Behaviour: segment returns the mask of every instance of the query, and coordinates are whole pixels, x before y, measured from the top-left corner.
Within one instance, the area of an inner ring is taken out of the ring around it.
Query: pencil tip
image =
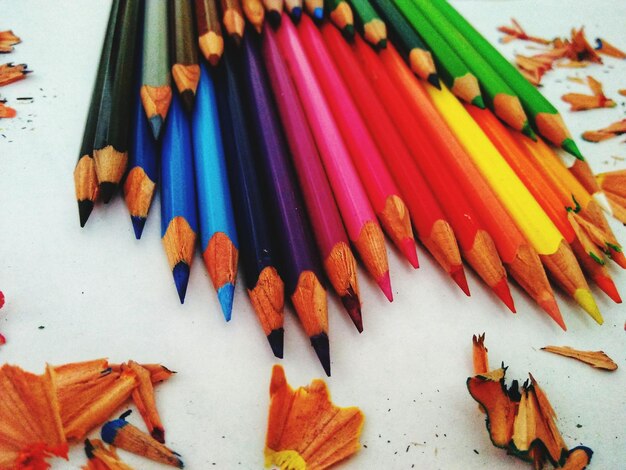
[[[329,340],[327,334],[324,332],[310,337],[311,344],[313,347],[322,365],[327,376],[331,377],[331,365],[330,361]]]
[[[113,196],[117,187],[117,184],[112,182],[100,182],[99,189],[100,195],[104,203],[107,204],[109,203]]]
[[[542,309],[561,327],[563,331],[568,331],[557,303],[554,297],[549,298],[539,303]]]
[[[401,248],[404,255],[412,266],[416,269],[419,268],[419,261],[415,241],[411,238],[405,238],[401,243]]]
[[[537,136],[530,125],[530,123],[526,120],[521,130],[522,134],[523,134],[530,138],[534,141],[537,141]]]
[[[278,358],[283,359],[284,332],[284,328],[278,328],[271,331],[269,335],[266,335],[274,355]]]
[[[574,292],[574,298],[579,305],[600,325],[604,322],[603,318],[591,293],[588,289],[580,288]]]
[[[276,10],[270,10],[272,11],[268,11],[266,16],[269,23],[273,28],[277,28],[280,26],[282,17],[280,13]]]
[[[390,279],[390,274],[388,269],[380,278],[376,280],[377,283],[384,294],[389,301],[389,302],[393,302],[393,294]]]
[[[516,311],[514,303],[506,277],[503,277],[499,282],[492,287],[492,289],[496,294],[509,309],[514,313],[516,313]]]
[[[183,106],[183,107],[187,113],[191,114],[193,110],[195,99],[195,93],[188,89],[185,89],[180,95]]]
[[[298,6],[295,6],[291,11],[291,17],[294,23],[297,24],[300,20],[302,16],[302,8]]]
[[[471,102],[472,105],[476,106],[481,109],[485,109],[486,106],[485,105],[482,95],[479,95],[475,97]]]
[[[220,303],[224,318],[227,322],[231,320],[232,308],[233,304],[234,292],[234,285],[231,283],[226,283],[220,287],[217,291],[218,298]]]
[[[437,74],[436,73],[432,73],[428,75],[427,80],[428,82],[436,88],[440,90],[441,90],[441,86],[439,78]]]
[[[324,12],[323,8],[319,7],[317,8],[315,8],[313,12],[313,16],[314,20],[318,21],[322,21],[324,17]]]
[[[79,218],[81,227],[82,229],[85,225],[93,209],[94,205],[93,201],[89,200],[78,201]]]
[[[471,296],[466,276],[462,264],[459,267],[450,273],[450,275],[458,286],[459,286],[466,296]]]
[[[174,280],[181,304],[184,304],[185,297],[189,279],[190,271],[189,265],[183,261],[179,261],[174,267],[172,271],[173,276]]]
[[[155,115],[149,119],[150,128],[151,128],[154,139],[157,140],[159,139],[162,127],[163,122],[163,118],[159,115],[157,114]]]
[[[355,33],[355,29],[353,24],[346,24],[342,30],[342,34],[344,38],[350,41],[354,39]]]
[[[376,44],[376,48],[378,51],[386,48],[387,46],[387,39],[385,38],[383,39],[382,39]]]
[[[131,220],[133,227],[136,239],[138,240],[141,239],[142,233],[146,222],[146,218],[145,217],[135,216],[131,216]]]
[[[622,303],[621,297],[613,281],[610,277],[602,275],[594,276],[594,280],[600,289],[616,303]]]
[[[572,155],[578,159],[582,161],[585,161],[585,159],[578,148],[575,142],[570,138],[565,138],[562,143],[561,146],[564,150]]]
[[[362,333],[363,329],[361,306],[360,300],[358,296],[350,286],[347,294],[341,297],[341,300],[348,314],[353,322],[359,333]]]

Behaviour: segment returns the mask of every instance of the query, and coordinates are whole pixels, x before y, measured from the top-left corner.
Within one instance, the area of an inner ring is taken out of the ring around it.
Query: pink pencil
[[[346,232],[307,121],[296,91],[276,41],[276,36],[272,28],[266,28],[263,36],[262,53],[269,79],[292,158],[310,219],[317,245],[324,263],[326,274],[358,330],[363,330],[356,270],[356,260],[351,250]]]
[[[320,87],[315,77],[313,69],[306,56],[296,30],[287,15],[283,14],[282,25],[278,30],[276,36],[294,81],[308,121],[319,151],[336,200],[349,236],[363,260],[367,270],[374,278],[389,300],[393,299],[390,281],[387,256],[384,241],[384,237],[341,135]]]
[[[334,63],[324,43],[320,32],[310,18],[304,17],[297,28],[300,39],[336,121],[370,201],[385,231],[414,267],[418,267],[417,253],[408,209],[400,194],[398,187],[392,178],[382,156]]]

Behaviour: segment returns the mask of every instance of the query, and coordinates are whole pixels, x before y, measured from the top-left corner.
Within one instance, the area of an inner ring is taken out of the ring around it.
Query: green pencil
[[[474,75],[458,55],[448,44],[433,26],[420,14],[412,0],[392,0],[414,30],[418,33],[434,54],[440,78],[458,98],[484,109],[484,103],[478,81]]]
[[[429,0],[412,0],[421,13],[441,35],[458,53],[462,59],[479,81],[487,106],[495,113],[497,117],[514,129],[532,138],[536,138],[519,99],[515,93],[490,65],[475,49],[450,23],[437,9],[433,7]]]
[[[387,41],[387,31],[385,23],[379,16],[368,0],[349,0],[349,1],[353,8],[359,23],[363,31],[363,35],[366,40],[377,48],[385,48]]]
[[[395,44],[403,49],[408,55],[408,61],[413,72],[422,79],[426,80],[436,87],[440,89],[439,79],[432,55],[430,51],[416,32],[407,21],[399,10],[388,0],[371,0],[372,4],[379,12],[387,24]]]
[[[508,61],[466,20],[447,2],[443,0],[430,0],[432,3],[498,73],[508,84],[518,96],[535,131],[557,146],[559,146],[577,158],[584,161],[583,157],[566,127],[562,118],[556,109],[533,85],[528,82],[512,64]]]
[[[353,38],[354,34],[354,18],[352,9],[346,0],[324,0],[325,8],[331,20],[339,29],[342,32],[343,36],[349,39]]]

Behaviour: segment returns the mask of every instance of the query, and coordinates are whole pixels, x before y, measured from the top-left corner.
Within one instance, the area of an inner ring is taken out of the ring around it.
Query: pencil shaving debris
[[[5,105],[6,101],[2,100],[0,100],[0,119],[5,118],[12,118],[16,116],[16,110],[12,108]]]
[[[323,470],[350,456],[360,448],[359,438],[364,420],[362,412],[357,407],[339,408],[332,403],[325,382],[320,379],[314,380],[310,385],[293,390],[287,382],[283,368],[276,364],[273,369],[270,387],[270,403],[265,453],[265,467],[276,466],[283,470]]]
[[[520,389],[517,381],[513,381],[509,387],[505,382],[506,368],[502,367],[467,379],[467,385],[470,395],[479,403],[486,414],[486,426],[493,444],[522,459],[533,463],[535,469],[541,469],[548,461],[556,468],[564,468],[570,470],[584,469],[589,462],[593,453],[590,449],[582,446],[569,450],[555,424],[556,414],[545,394],[531,373]]]
[[[587,141],[592,142],[598,142],[612,138],[626,133],[626,118],[611,124],[605,128],[597,130],[587,131],[582,134],[582,138]]]
[[[0,31],[0,53],[8,53],[13,50],[13,46],[21,42],[20,38],[15,35],[10,29],[6,31]]]
[[[540,349],[548,352],[575,359],[596,368],[611,371],[617,370],[618,366],[607,354],[602,351],[582,351],[566,346],[547,346]]]
[[[596,46],[595,50],[602,54],[604,54],[615,58],[622,59],[626,59],[626,53],[617,48],[605,40],[601,38],[596,38]]]
[[[0,86],[4,86],[15,82],[25,78],[27,74],[31,72],[30,70],[27,70],[27,64],[19,64],[7,63],[0,65]]]
[[[84,447],[88,460],[87,464],[82,467],[82,470],[132,470],[132,467],[129,466],[122,461],[117,454],[113,446],[108,446],[98,439],[87,440],[86,438]]]
[[[569,103],[571,106],[570,111],[579,111],[602,108],[612,108],[616,106],[616,103],[612,100],[606,97],[603,91],[603,87],[601,83],[590,76],[587,76],[587,83],[593,94],[592,95],[588,95],[576,93],[569,93],[562,96],[562,100]]]

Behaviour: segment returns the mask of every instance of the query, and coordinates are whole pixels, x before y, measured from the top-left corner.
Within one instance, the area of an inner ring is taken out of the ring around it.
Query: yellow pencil
[[[518,177],[508,165],[495,147],[453,94],[442,84],[441,91],[430,85],[426,87],[435,105],[470,155],[472,159],[525,236],[535,249],[546,267],[568,294],[572,295],[578,304],[599,324],[603,324],[603,319],[580,268],[570,247],[552,222]]]

